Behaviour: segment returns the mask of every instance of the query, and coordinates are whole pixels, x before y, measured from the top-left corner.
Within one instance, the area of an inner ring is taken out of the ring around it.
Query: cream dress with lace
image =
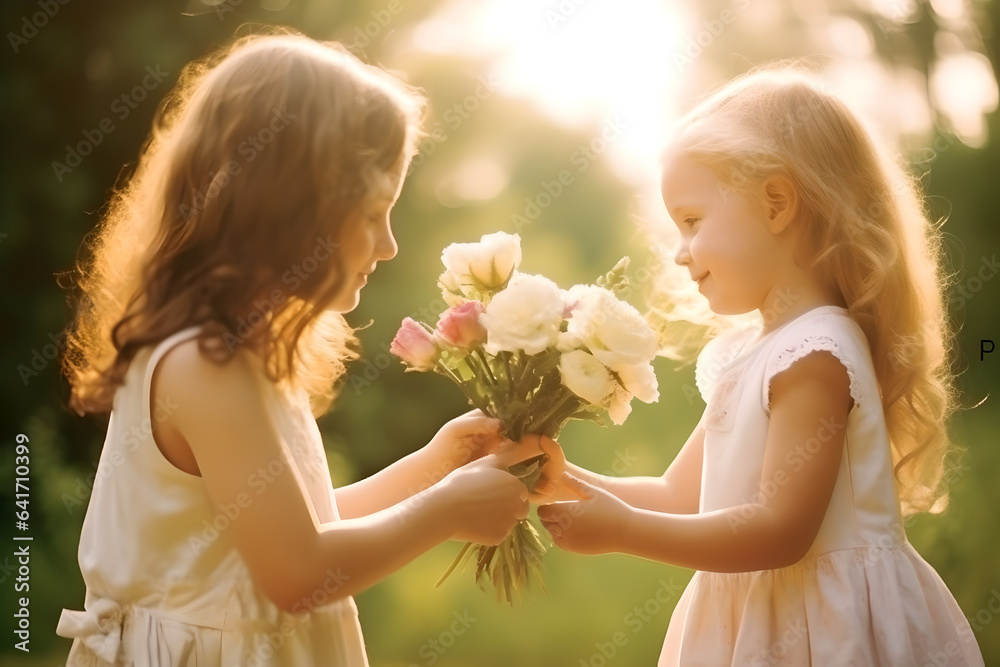
[[[85,611],[63,610],[56,634],[74,639],[67,665],[207,666],[244,667],[307,665],[367,666],[367,661],[355,603],[351,596],[330,602],[345,576],[331,567],[322,589],[317,589],[307,603],[315,609],[291,614],[279,609],[253,585],[248,570],[225,530],[239,505],[215,512],[200,477],[180,471],[164,458],[151,437],[151,425],[176,406],[173,397],[159,397],[157,406],[150,406],[150,382],[156,363],[173,346],[196,335],[200,327],[189,327],[136,354],[116,397],[80,541],[79,562],[86,586]],[[269,479],[294,470],[303,482],[319,520],[325,522],[340,520],[320,434],[305,393],[268,381],[257,362],[258,382],[284,446],[284,460],[276,460],[249,481],[244,505],[265,490]],[[288,568],[295,568],[294,555],[289,555]]]
[[[705,432],[700,511],[708,512],[752,502],[771,488],[761,482],[769,414],[770,378],[813,351],[831,352],[847,369],[854,405],[847,418],[845,450],[829,507],[813,546],[799,563],[779,569],[736,573],[696,572],[674,610],[659,661],[660,667],[857,666],[934,667],[984,665],[969,623],[939,575],[910,545],[903,530],[883,412],[867,339],[845,308],[825,305],[806,312],[764,336],[752,327],[722,334],[704,347],[696,366],[696,383],[708,406],[702,418]],[[800,458],[845,424],[827,423],[818,430],[816,443],[804,443]],[[802,464],[793,457],[790,472]]]

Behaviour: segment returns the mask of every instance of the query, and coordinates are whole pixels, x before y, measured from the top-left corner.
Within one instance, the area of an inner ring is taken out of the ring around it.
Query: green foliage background
[[[89,491],[107,420],[75,417],[66,408],[68,388],[49,355],[69,317],[55,274],[70,269],[82,238],[96,224],[109,189],[124,164],[134,162],[155,108],[184,63],[229,38],[244,23],[285,24],[317,37],[349,41],[385,2],[295,2],[275,12],[256,0],[226,3],[218,13],[201,5],[197,15],[184,15],[196,2],[84,2],[66,3],[39,33],[16,49],[5,43],[0,94],[4,148],[0,163],[0,298],[3,302],[0,399],[3,428],[0,438],[0,534],[8,546],[13,528],[13,443],[17,432],[31,437],[31,655],[13,650],[14,546],[0,548],[1,657],[5,664],[62,664],[70,642],[53,634],[61,607],[82,609],[84,589],[75,555]],[[575,148],[597,135],[599,127],[574,132],[552,123],[525,102],[494,94],[458,128],[448,128],[414,169],[393,218],[401,252],[375,274],[350,322],[371,325],[360,333],[367,359],[354,365],[336,409],[320,421],[337,485],[363,477],[424,444],[442,423],[465,409],[458,392],[441,377],[408,374],[386,351],[402,316],[440,311],[435,282],[440,248],[496,230],[515,231],[511,216],[564,168]],[[358,598],[372,665],[602,665],[599,649],[620,632],[626,641],[609,664],[654,664],[677,592],[691,572],[623,556],[577,557],[554,551],[547,557],[548,593],[513,609],[499,605],[460,575],[438,591],[431,586],[460,546],[452,543],[435,549]],[[955,417],[952,435],[968,450],[954,478],[952,506],[943,517],[920,516],[908,529],[911,541],[940,574],[972,621],[988,664],[1000,664],[1000,623],[993,622],[1000,599],[1000,573],[995,566],[1000,539],[997,431],[1000,415],[990,396],[1000,358],[979,360],[980,339],[998,339],[997,280],[984,280],[971,299],[956,299],[953,317],[962,326],[956,364],[966,405],[986,402]],[[598,159],[522,233],[526,271],[543,272],[564,286],[592,280],[625,253],[646,262],[650,251],[627,215],[631,191]],[[656,361],[662,394],[658,405],[638,405],[626,425],[610,431],[573,423],[561,438],[570,458],[593,469],[621,474],[658,474],[668,465],[695,424],[704,405],[692,397],[693,368]],[[948,215],[949,253],[963,285],[997,250],[996,210],[1000,210],[998,120],[990,116],[990,141],[976,150],[945,138],[931,165],[918,165],[935,206]],[[441,56],[410,63],[391,50],[395,32],[435,14],[443,2],[411,0],[366,50],[368,59],[402,71],[432,99],[431,124],[473,91],[490,64]],[[513,175],[507,188],[493,200],[448,209],[434,196],[438,180],[462,158],[483,151],[502,154]],[[111,102],[142,80],[146,66],[161,66],[168,79],[136,106],[72,173],[57,181],[50,164],[110,112]],[[775,26],[774,36],[748,35],[736,26],[703,54],[732,76],[746,68],[746,60],[729,56],[735,51],[763,60],[799,54],[803,24],[792,21]],[[929,5],[920,2],[919,20],[878,41],[881,58],[907,58],[925,68],[934,58],[934,17]],[[1000,2],[974,3],[994,68]],[[38,2],[7,2],[0,7],[0,29],[20,33],[24,17],[40,11]],[[826,3],[875,26],[877,20],[849,2]],[[449,635],[455,614],[476,619],[463,635]],[[697,11],[714,17],[725,3],[705,2]],[[665,606],[655,599],[660,589],[673,595]],[[38,374],[22,374],[34,361]]]

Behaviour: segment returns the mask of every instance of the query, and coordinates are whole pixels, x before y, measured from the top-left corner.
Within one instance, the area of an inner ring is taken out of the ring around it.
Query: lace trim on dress
[[[830,336],[826,335],[809,335],[794,345],[790,345],[779,350],[767,376],[768,396],[767,412],[769,416],[770,400],[770,385],[772,377],[789,368],[793,363],[815,351],[826,351],[831,353],[841,362],[848,374],[850,385],[850,393],[854,401],[854,407],[860,406],[861,400],[859,384],[854,367],[839,343]]]

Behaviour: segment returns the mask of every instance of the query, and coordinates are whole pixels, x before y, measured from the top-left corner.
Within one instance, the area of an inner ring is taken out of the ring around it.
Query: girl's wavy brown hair
[[[828,94],[801,63],[781,62],[744,74],[707,98],[677,123],[675,134],[664,154],[684,153],[713,169],[723,189],[742,194],[763,206],[760,193],[764,179],[777,173],[791,178],[800,194],[811,268],[832,279],[869,342],[889,435],[897,487],[904,514],[943,510],[947,503],[946,460],[950,447],[946,423],[956,404],[950,362],[954,334],[947,317],[945,292],[951,277],[945,273],[940,231],[924,210],[919,184],[892,152],[883,148],[855,114],[835,95]],[[727,327],[716,317],[693,316],[705,299],[693,294],[685,271],[664,271],[654,312],[668,334],[671,320],[679,317],[705,325],[709,332]],[[680,346],[666,343],[664,353],[669,354]]]
[[[242,346],[259,354],[271,381],[287,380],[307,390],[316,417],[328,410],[347,360],[355,356],[353,333],[341,314],[329,308],[344,284],[340,238],[365,198],[405,172],[419,142],[425,97],[385,70],[364,64],[336,42],[318,42],[285,29],[244,36],[184,68],[175,87],[161,103],[133,174],[117,185],[98,227],[84,240],[77,260],[73,316],[67,329],[61,369],[71,384],[70,407],[79,414],[108,412],[136,352],[184,328],[202,324],[198,346],[204,357],[223,364]]]

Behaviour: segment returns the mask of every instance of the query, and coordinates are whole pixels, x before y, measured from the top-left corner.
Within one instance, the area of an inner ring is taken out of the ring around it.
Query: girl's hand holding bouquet
[[[456,469],[442,480],[443,497],[439,494],[442,506],[448,508],[449,517],[456,529],[451,539],[490,545],[499,544],[514,526],[516,520],[526,518],[528,511],[528,491],[519,481],[504,471],[504,466],[495,454],[490,454]]]
[[[480,443],[470,434],[468,457],[496,450],[497,461],[522,481],[536,503],[583,497],[575,486],[563,484],[565,459],[554,438],[570,418],[622,424],[630,412],[633,396],[647,403],[658,400],[657,382],[651,363],[658,349],[656,335],[636,309],[615,296],[626,287],[627,257],[594,285],[577,285],[565,291],[545,277],[517,272],[521,259],[520,237],[497,232],[483,237],[479,243],[449,245],[441,254],[445,270],[438,280],[448,306],[434,328],[406,317],[390,348],[412,370],[437,372],[452,379],[482,414],[470,413],[469,419],[486,428],[485,418],[497,418],[501,436],[512,442],[497,444],[488,436]],[[475,553],[477,582],[491,581],[501,597],[509,602],[533,580],[542,585],[540,567],[545,548],[532,524],[524,518],[498,546],[467,544],[442,580],[468,555]]]
[[[501,434],[502,424],[498,419],[485,415],[480,409],[474,409],[449,421],[441,427],[425,448],[428,454],[427,468],[441,477],[455,469],[489,454],[494,453],[507,442]]]

